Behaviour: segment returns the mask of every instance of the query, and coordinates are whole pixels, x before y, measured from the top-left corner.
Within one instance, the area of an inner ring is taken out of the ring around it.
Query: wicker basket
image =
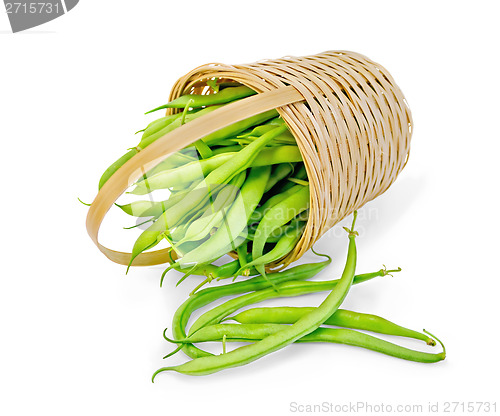
[[[246,65],[207,64],[195,69],[178,80],[172,89],[170,99],[189,93],[207,93],[207,80],[217,78],[237,81],[255,90],[258,94],[233,103],[182,126],[156,141],[131,159],[116,172],[101,189],[90,208],[87,219],[87,229],[94,242],[107,257],[120,264],[128,264],[131,254],[111,250],[101,245],[97,238],[100,225],[106,213],[118,197],[145,172],[161,161],[164,157],[225,126],[262,112],[276,108],[295,137],[304,160],[310,185],[310,215],[302,237],[292,252],[273,266],[285,266],[301,257],[328,229],[348,215],[388,189],[407,162],[412,131],[411,114],[403,94],[389,73],[380,65],[359,54],[346,51],[331,51],[304,57],[287,57],[276,60],[268,60]],[[140,254],[134,261],[133,265],[149,265],[168,262],[168,249]]]

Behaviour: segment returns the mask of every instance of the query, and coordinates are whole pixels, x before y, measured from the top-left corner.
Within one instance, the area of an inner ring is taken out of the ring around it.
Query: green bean
[[[272,141],[267,145],[271,147],[287,145],[293,146],[297,146],[295,139],[291,138],[288,138],[288,135],[285,135],[286,132],[279,136],[278,136]],[[244,146],[249,144],[255,140],[255,138],[237,138],[235,139],[228,139],[235,143],[236,143],[241,146]]]
[[[171,123],[164,128],[147,137],[143,138],[137,147],[140,149],[143,149],[161,137],[174,130],[184,124],[210,113],[215,110],[222,107],[222,105],[218,105],[214,106],[208,107],[198,111],[189,113],[185,115],[184,119],[181,119],[183,113],[179,113],[179,116]]]
[[[228,87],[236,87],[244,85],[240,83],[235,81],[224,81],[226,82],[221,82],[216,84],[216,87],[222,90]],[[207,84],[208,86],[208,83]]]
[[[424,330],[428,334],[437,340],[443,349],[441,353],[434,354],[417,351],[412,350],[372,336],[356,331],[350,329],[336,328],[318,328],[316,334],[310,334],[297,341],[300,342],[328,342],[356,346],[368,349],[398,358],[413,361],[424,363],[434,363],[444,360],[446,356],[446,350],[444,344],[435,336]]]
[[[134,189],[130,194],[139,195],[144,195],[149,193],[154,190],[165,189],[177,185],[203,179],[206,175],[233,158],[235,154],[228,153],[218,155],[208,159],[199,160],[191,162],[177,168],[159,172],[154,175],[148,177],[143,181],[138,183]]]
[[[412,350],[378,338],[351,329],[339,328],[325,328],[321,327],[295,341],[296,343],[315,342],[325,342],[342,344],[360,347],[382,353],[391,356],[411,361],[426,363],[432,363],[444,360],[446,355],[446,351],[444,346],[438,339],[444,350],[440,353],[429,353]],[[242,342],[259,341],[271,335],[276,334],[286,328],[286,325],[276,324],[218,324],[202,328],[195,334],[182,340],[169,340],[178,343],[195,343],[215,341],[238,342]],[[435,340],[422,334],[418,334],[427,341],[428,345],[435,345]]]
[[[173,229],[169,231],[167,240],[171,245],[174,250],[178,253],[180,250],[180,244],[190,242],[190,240],[179,243],[183,238],[185,234],[187,228],[191,222],[191,219],[187,219],[186,222],[183,222]],[[196,214],[193,219],[196,220]]]
[[[271,119],[265,122],[266,125],[275,125],[277,126],[284,125],[286,124],[284,120],[281,116],[277,116],[277,117]]]
[[[234,260],[234,261],[217,266],[210,264],[206,264],[194,266],[192,269],[189,269],[189,275],[200,275],[211,276],[212,280],[215,279],[219,280],[231,277],[238,276],[237,273],[240,266],[239,260]],[[180,267],[179,263],[174,263],[163,272],[161,282],[165,275],[169,270],[174,269],[178,271],[183,272]],[[245,274],[242,274],[242,276],[252,276],[259,275],[255,268],[251,267],[252,268],[247,269]],[[185,277],[184,277],[176,284],[178,285]],[[200,273],[203,269],[204,273]]]
[[[210,147],[201,139],[200,139],[193,143],[198,152],[200,158],[203,159],[207,159],[212,157],[213,153]]]
[[[267,147],[260,151],[257,158],[253,160],[251,166],[263,166],[297,162],[301,157],[300,152],[298,152],[296,146],[277,146],[273,147]]]
[[[199,160],[196,151],[193,147],[190,147],[174,153],[154,167],[138,180],[138,182],[142,181],[148,177],[152,176],[159,172],[179,167],[187,163]],[[187,149],[188,153],[182,153],[186,151]]]
[[[263,167],[252,168],[235,202],[227,214],[223,224],[211,238],[192,251],[186,254],[183,258],[179,259],[180,265],[186,265],[192,263],[203,263],[209,260],[212,252],[217,251],[219,247],[225,246],[233,240],[234,236],[240,235],[246,229],[248,218],[260,201],[264,192],[265,186],[270,175],[271,169],[269,166]]]
[[[127,214],[136,217],[148,217],[153,216],[157,212],[159,216],[164,211],[162,202],[163,204],[170,200],[163,201],[159,201],[141,200],[139,201],[134,201],[130,203],[121,205],[115,204]]]
[[[278,146],[263,150],[256,161],[260,166],[264,165],[268,165],[282,163],[302,162],[302,157],[297,145],[292,146]]]
[[[435,345],[434,340],[419,332],[403,327],[376,315],[362,313],[341,309],[339,309],[323,323],[329,325],[361,330],[365,330],[383,334],[412,338],[424,341],[429,345]],[[291,324],[295,322],[313,309],[306,307],[278,307],[268,308],[255,308],[244,311],[228,319],[245,324],[258,324],[262,323],[281,324]]]
[[[214,156],[208,159],[197,160],[176,168],[162,171],[157,171],[152,175],[147,175],[146,179],[141,181],[136,184],[136,188],[129,193],[136,195],[144,195],[158,189],[165,189],[180,184],[190,182],[196,179],[202,179],[216,169],[235,157],[240,152],[226,152]],[[264,166],[289,162],[295,162],[302,157],[296,146],[280,146],[271,148],[264,149],[258,153],[258,156],[253,159],[250,166],[255,167],[260,166]]]
[[[239,145],[231,145],[227,146],[222,146],[217,148],[213,150],[213,154],[216,155],[226,153],[237,152],[241,150],[242,150],[243,146]]]
[[[308,213],[308,211],[304,211],[301,215],[295,218],[289,223],[274,230],[267,239],[266,243],[277,243],[283,236],[293,232],[298,229],[303,229],[305,225],[306,221],[301,218],[302,214]],[[248,231],[247,240],[253,241],[255,234],[255,230],[258,224],[247,227]]]
[[[255,343],[241,347],[222,355],[200,357],[178,366],[164,367],[156,371],[153,375],[153,382],[156,375],[164,371],[174,371],[185,374],[196,375],[204,375],[214,373],[225,369],[247,364],[273,352],[283,348],[315,330],[330,316],[337,310],[345,298],[354,279],[356,263],[356,250],[354,225],[356,217],[355,211],[352,227],[348,230],[349,242],[348,254],[344,270],[341,277],[336,285],[321,304],[311,312],[305,315],[295,323],[274,334],[270,335]]]
[[[268,145],[272,146],[277,145],[296,145],[296,141],[292,133],[288,130],[273,139],[273,141]],[[246,145],[250,143],[261,135],[252,136],[254,135],[239,135],[235,138],[229,139],[241,145]],[[268,125],[262,125],[257,127],[266,127],[266,129],[262,131],[271,130],[274,125],[270,124]]]
[[[228,341],[256,341],[282,329],[287,325],[294,323],[307,313],[312,312],[314,308],[297,308],[279,307],[277,308],[256,308],[245,311],[233,317],[226,318],[229,320],[234,320],[242,324],[213,324],[201,328],[193,334],[183,339],[172,341],[180,343],[192,343],[221,341],[223,335],[227,336]],[[322,324],[373,332],[381,334],[392,335],[425,341],[428,345],[435,346],[435,341],[427,335],[395,324],[381,317],[340,309]],[[294,309],[301,310],[297,313]]]
[[[224,245],[213,247],[209,254],[206,257],[207,260],[203,262],[207,264],[216,261],[216,260],[229,252],[236,251],[240,245],[244,244],[246,240],[245,236],[239,235],[234,237]],[[181,259],[192,252],[200,247],[200,242],[188,242],[180,246],[182,251],[179,251],[179,247],[175,247],[176,252],[180,254]],[[196,264],[201,264],[202,262],[195,262],[185,263],[178,261],[181,268],[186,268],[191,267]],[[186,245],[190,245],[190,247],[183,250],[181,248]]]
[[[148,216],[159,217],[167,209],[182,201],[189,196],[194,187],[198,185],[197,183],[193,183],[189,188],[183,191],[176,192],[172,192],[168,199],[161,201],[141,200],[122,205],[116,204],[116,205],[129,215],[137,217],[150,217]]]
[[[205,276],[207,277],[217,272],[217,266],[210,264],[199,265],[195,266],[186,272],[181,280],[180,279],[176,286],[177,286],[187,277],[191,275]],[[161,276],[160,281],[160,287],[162,287],[163,281],[165,276],[169,271],[173,269],[181,272],[179,265],[176,263],[172,263],[169,267],[165,269]]]
[[[268,276],[269,280],[259,276],[240,282],[225,285],[217,287],[206,288],[198,292],[185,301],[176,311],[173,318],[172,329],[173,334],[176,339],[181,339],[186,337],[185,328],[191,315],[197,310],[217,300],[227,296],[262,290],[270,287],[273,283],[277,285],[288,281],[309,279],[319,273],[331,263],[331,258],[325,261],[311,264],[305,264],[293,267],[284,271],[271,274]],[[213,355],[210,353],[202,350],[190,344],[184,344],[181,349],[190,357],[193,358]],[[232,276],[239,266],[239,262],[237,260],[233,262],[235,269],[233,273],[230,269],[227,274]]]
[[[307,177],[307,172],[304,164],[303,163],[299,165],[299,168],[294,175],[293,178],[300,179],[306,179]]]
[[[297,228],[293,229],[289,232],[285,233],[278,241],[273,249],[258,258],[243,266],[238,272],[238,274],[243,271],[244,267],[254,267],[266,265],[271,263],[284,257],[293,249],[300,238],[301,237],[304,226]]]
[[[196,265],[191,269],[181,278],[177,284],[178,286],[188,275],[210,276],[214,279],[219,280],[235,276],[240,267],[240,260],[234,260],[232,261],[218,266],[211,264]],[[160,282],[160,288],[165,276],[169,271],[173,269],[182,273],[183,271],[178,263],[173,262],[162,274]],[[259,275],[255,268],[252,267],[246,270],[247,274],[243,276],[252,276]],[[251,254],[247,254],[247,259],[251,259]]]
[[[130,262],[127,268],[127,274],[134,259],[142,252],[146,250],[150,249],[154,247],[161,241],[162,237],[163,230],[163,226],[160,221],[157,220],[140,235],[134,244],[133,248]]]
[[[242,84],[238,82],[232,81],[218,82],[218,78],[213,78],[206,81],[206,85],[208,86],[216,93],[225,88],[230,87],[237,87],[242,86]]]
[[[253,126],[258,125],[269,119],[277,116],[278,114],[276,110],[271,110],[251,117],[225,127],[219,130],[204,137],[203,140],[209,145],[215,144],[219,141],[236,135],[249,128]],[[281,133],[285,130],[279,132]]]
[[[123,229],[131,229],[139,227],[147,223],[154,221],[154,218],[149,218],[149,219],[144,221],[141,223],[136,224],[132,226],[127,227],[123,227]]]
[[[221,341],[224,335],[225,335],[228,342],[248,342],[260,340],[283,329],[285,325],[267,323],[257,324],[226,324],[214,324],[203,327],[193,334],[182,339],[176,340],[169,339],[165,337],[168,341],[174,343],[189,344],[209,342],[216,342]]]
[[[224,187],[222,191],[220,191],[215,199],[214,203],[210,205],[200,218],[190,224],[182,240],[176,244],[181,244],[186,241],[197,241],[206,237],[213,228],[219,226],[223,219],[224,214],[232,205],[239,190],[243,184],[246,177],[245,170],[232,179],[227,186]]]
[[[288,179],[290,182],[305,186],[308,186],[309,184],[309,182],[304,180],[299,179],[291,177],[292,178],[288,178]]]
[[[168,115],[155,120],[148,125],[141,136],[141,141],[161,130],[170,124],[174,121],[181,116],[181,112],[176,114]]]
[[[245,243],[240,246],[237,251],[238,259],[238,260],[240,264],[240,270],[245,267],[245,266],[248,262],[247,263],[248,249],[248,245],[246,241]]]
[[[250,218],[250,223],[261,221],[267,211],[279,203],[287,199],[288,197],[302,189],[303,189],[303,185],[296,185],[286,190],[271,197],[263,204],[255,210],[252,214]]]
[[[101,177],[99,181],[98,187],[99,191],[102,187],[113,174],[124,164],[140,151],[136,148],[132,148],[126,153],[117,160],[110,165],[104,172]]]
[[[252,251],[253,259],[255,260],[262,255],[263,249],[270,234],[276,229],[287,223],[297,215],[309,208],[309,187],[307,186],[292,194],[282,201],[270,208],[264,215],[257,228],[253,242]],[[257,270],[262,274],[266,274],[263,266],[256,266]]]
[[[295,167],[294,174],[280,181],[269,191],[269,195],[275,195],[286,191],[297,184],[291,181],[291,179],[300,179],[304,180],[307,179],[307,173],[305,167],[303,163],[298,163]]]
[[[116,205],[129,215],[137,217],[145,217],[152,216],[157,218],[163,214],[166,210],[183,201],[188,197],[192,197],[194,189],[201,181],[193,183],[185,190],[177,192],[172,192],[168,199],[161,201],[148,201],[144,200],[140,201],[134,201],[125,205],[114,204]],[[196,190],[197,193],[203,192],[205,194],[207,190]]]
[[[294,169],[294,163],[283,163],[274,167],[270,179],[266,185],[265,192],[267,192],[278,182],[286,177],[292,173]]]
[[[215,94],[202,95],[194,94],[189,94],[183,95],[172,101],[147,112],[146,114],[162,109],[171,108],[184,108],[188,103],[191,108],[210,106],[216,104],[224,104],[256,94],[255,91],[245,86],[240,86],[238,87],[232,87],[226,88]]]
[[[102,175],[99,182],[99,190],[103,186],[106,181],[126,162],[130,159],[137,154],[140,149],[132,148],[125,154],[112,164],[106,170]],[[179,115],[173,115],[160,118],[150,123],[144,131],[141,141],[142,140],[164,128],[174,121]]]
[[[236,276],[236,274],[240,268],[240,264],[241,264],[239,259],[238,259],[231,262],[221,265],[216,272],[216,276],[218,280]],[[260,274],[253,267],[245,271],[248,272],[247,276],[252,276]],[[251,255],[249,252],[247,255],[247,263],[250,258],[251,260]],[[247,274],[242,274],[245,275]]]
[[[244,132],[236,137],[236,139],[242,138],[253,137],[259,137],[264,134],[271,130],[275,127],[275,125],[269,124],[265,124],[259,125],[255,127],[246,133]]]

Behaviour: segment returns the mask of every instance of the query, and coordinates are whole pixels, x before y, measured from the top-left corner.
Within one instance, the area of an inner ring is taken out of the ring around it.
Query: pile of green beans
[[[370,273],[356,274],[357,255],[355,226],[357,213],[353,214],[352,227],[347,229],[348,250],[344,269],[339,279],[319,281],[307,281],[321,272],[331,263],[331,258],[315,263],[305,264],[274,272],[270,266],[291,252],[301,237],[308,220],[310,194],[306,169],[294,137],[275,109],[228,126],[171,155],[141,177],[128,193],[134,197],[149,196],[124,204],[116,204],[122,211],[141,222],[134,227],[148,224],[134,243],[130,265],[137,256],[164,241],[170,246],[171,260],[160,279],[161,287],[167,273],[173,269],[183,274],[177,285],[190,276],[202,276],[202,280],[175,313],[171,327],[172,339],[164,332],[165,339],[177,346],[165,359],[182,350],[191,360],[183,364],[163,367],[154,373],[153,380],[160,372],[173,371],[190,375],[205,375],[247,364],[295,343],[311,343],[324,342],[351,345],[410,361],[433,363],[445,359],[446,351],[440,340],[426,331],[420,332],[409,329],[378,316],[339,308],[353,285],[401,271],[382,269]],[[177,109],[175,114],[165,116],[153,121],[143,130],[140,142],[107,168],[99,182],[99,189],[128,160],[156,140],[182,125],[212,112],[229,103],[256,94],[252,89],[234,82],[221,82],[214,78],[206,83],[213,90],[209,95],[187,94],[148,112],[169,108]],[[324,301],[317,307],[256,307],[240,311],[244,308],[272,299],[294,297],[327,291]],[[442,348],[442,352],[432,353],[409,349],[364,332],[414,339],[434,347],[438,341]],[[222,342],[222,354],[216,355],[204,350],[197,345],[206,342]],[[215,302],[220,303],[202,314],[187,329],[192,313]],[[233,278],[232,283],[203,288],[208,282]],[[226,342],[245,342],[244,346],[227,351]],[[164,190],[170,194],[166,200],[155,200],[156,192]],[[234,259],[220,264],[226,254],[231,254]],[[245,279],[234,282],[239,275]]]
[[[226,253],[238,254],[239,267],[232,271],[233,276],[248,276],[256,271],[264,276],[268,267],[291,252],[300,238],[306,223],[309,204],[309,188],[304,163],[295,139],[276,110],[271,110],[230,125],[203,138],[192,145],[171,155],[140,178],[128,194],[136,197],[147,196],[149,198],[116,205],[124,212],[139,219],[137,226],[148,225],[134,243],[129,267],[137,256],[164,241],[175,251],[177,266],[167,268],[185,272],[185,277],[203,271],[208,281],[215,276],[211,264]],[[129,159],[159,138],[182,125],[212,112],[229,103],[256,94],[253,90],[241,84],[211,82],[212,94],[186,94],[147,113],[167,108],[177,109],[177,113],[154,120],[144,129],[139,143],[106,169],[99,182],[99,188]],[[167,200],[155,200],[156,192],[165,189],[170,194]]]
[[[379,316],[339,309],[351,286],[360,283],[401,270],[390,270],[382,269],[373,273],[355,275],[357,256],[355,240],[357,233],[354,228],[356,217],[355,213],[351,229],[347,229],[349,241],[346,263],[340,279],[328,281],[306,281],[329,265],[330,259],[321,263],[303,265],[270,275],[272,281],[262,280],[262,276],[245,281],[220,287],[205,289],[193,295],[176,312],[172,326],[174,338],[170,339],[163,333],[166,340],[180,345],[168,357],[181,350],[193,359],[181,365],[162,367],[153,374],[153,381],[160,372],[173,371],[189,375],[208,375],[222,370],[247,364],[294,343],[319,342],[337,343],[360,347],[402,359],[425,363],[433,363],[443,360],[446,355],[444,344],[426,331],[422,333],[403,327]],[[293,297],[322,291],[330,291],[319,307],[299,308],[286,307],[272,308],[255,308],[231,315],[242,308],[273,298]],[[430,353],[410,349],[365,333],[359,330],[425,341],[428,346],[435,346],[437,339],[442,347],[442,352]],[[192,324],[187,334],[185,328],[191,314],[199,308],[226,296],[240,294],[205,312]],[[222,342],[223,354],[215,355],[200,349],[193,343]],[[226,352],[226,342],[247,342],[248,344]],[[240,322],[236,324],[221,323],[228,320]],[[330,328],[324,326],[335,326],[339,328]]]

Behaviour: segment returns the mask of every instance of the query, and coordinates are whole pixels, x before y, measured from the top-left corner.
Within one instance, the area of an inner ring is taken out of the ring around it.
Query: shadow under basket
[[[176,129],[154,142],[123,165],[101,188],[89,210],[87,218],[87,229],[93,241],[104,254],[114,262],[128,265],[131,253],[114,251],[98,243],[99,228],[107,212],[122,193],[146,171],[152,168],[166,156],[223,127],[268,110],[276,109],[289,127],[296,140],[304,161],[310,186],[310,201],[309,218],[300,240],[287,256],[272,264],[273,268],[286,266],[301,257],[330,228],[357,209],[387,190],[404,167],[408,159],[412,129],[411,113],[402,92],[384,67],[357,53],[346,51],[330,51],[303,57],[286,57],[275,60],[266,60],[244,65],[227,65],[216,63],[200,66],[179,79],[172,88],[170,101],[184,94],[208,92],[207,83],[214,79],[235,81],[254,89],[258,94],[229,104]],[[168,249],[142,253],[134,260],[133,265],[150,265],[166,263],[170,260]]]

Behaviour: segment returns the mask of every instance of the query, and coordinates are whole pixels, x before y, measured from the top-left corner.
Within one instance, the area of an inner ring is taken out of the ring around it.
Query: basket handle
[[[86,225],[89,236],[104,255],[114,262],[123,265],[129,265],[131,253],[112,250],[99,243],[98,238],[99,229],[106,214],[121,194],[147,171],[162,161],[164,156],[173,153],[226,126],[261,113],[296,102],[304,100],[303,96],[292,86],[285,86],[266,92],[261,93],[226,105],[208,114],[179,127],[158,139],[129,160],[112,175],[99,191],[91,205],[87,214]],[[140,266],[162,264],[169,261],[169,248],[142,253],[134,259],[133,265]]]

